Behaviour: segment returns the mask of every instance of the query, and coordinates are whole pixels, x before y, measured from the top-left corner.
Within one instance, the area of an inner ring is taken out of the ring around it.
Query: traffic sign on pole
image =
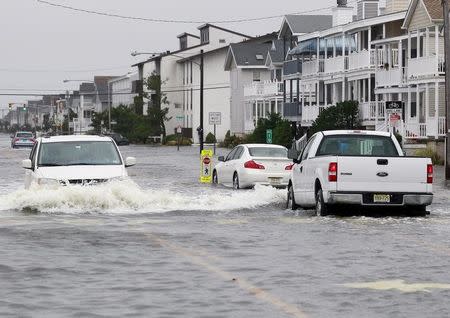
[[[272,129],[267,129],[266,132],[266,143],[268,144],[272,144],[273,142],[273,133]]]
[[[200,182],[203,183],[211,183],[212,181],[212,162],[213,152],[210,150],[202,150],[201,155],[201,171]]]

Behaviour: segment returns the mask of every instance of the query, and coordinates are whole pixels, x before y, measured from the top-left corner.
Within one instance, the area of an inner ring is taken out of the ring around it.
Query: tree
[[[351,129],[360,128],[359,111],[359,105],[357,101],[345,101],[340,103],[338,102],[336,106],[332,106],[323,110],[311,126],[310,133],[313,134],[319,131],[341,129]]]
[[[151,129],[154,135],[162,134],[165,139],[166,136],[166,130],[165,123],[171,119],[171,117],[168,117],[169,109],[168,107],[164,107],[165,105],[169,105],[166,94],[162,92],[161,87],[164,83],[161,78],[157,73],[153,72],[150,76],[145,79],[145,85],[148,91],[150,91],[150,97],[148,93],[143,93],[145,97],[150,99],[151,103],[148,109],[148,117]]]
[[[252,134],[248,135],[247,141],[251,143],[266,143],[266,130],[271,129],[273,133],[273,143],[285,146],[289,148],[291,145],[294,135],[292,131],[291,125],[289,121],[282,118],[280,114],[276,113],[270,113],[268,118],[260,118],[257,123],[256,127]]]

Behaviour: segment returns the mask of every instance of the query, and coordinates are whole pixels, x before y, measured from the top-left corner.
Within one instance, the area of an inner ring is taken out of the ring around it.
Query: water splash
[[[212,189],[200,190],[196,193],[180,193],[168,190],[160,190],[152,189],[144,190],[131,180],[127,180],[92,186],[80,186],[56,187],[52,188],[39,186],[35,186],[27,190],[18,190],[14,192],[0,197],[0,211],[13,210],[28,210],[49,213],[109,213],[125,214],[134,213],[159,213],[171,211],[225,211],[252,208],[282,203],[285,199],[285,191],[268,187],[258,186],[253,190],[245,191],[231,191],[224,189]]]

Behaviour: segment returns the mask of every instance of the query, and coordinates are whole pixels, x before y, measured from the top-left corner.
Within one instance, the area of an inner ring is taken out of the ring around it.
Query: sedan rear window
[[[255,157],[264,157],[283,158],[287,158],[287,150],[286,148],[272,147],[249,147],[249,150],[250,156]]]
[[[24,132],[25,133],[18,133],[17,132],[16,137],[21,138],[32,138],[33,136],[33,134],[32,133],[28,133]]]
[[[382,136],[366,135],[335,135],[331,136],[325,136],[317,152],[317,156],[329,155],[346,156],[371,156],[398,157],[399,154],[391,138]]]

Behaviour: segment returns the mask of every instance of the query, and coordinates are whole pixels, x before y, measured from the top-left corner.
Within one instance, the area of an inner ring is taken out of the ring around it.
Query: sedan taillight
[[[244,167],[250,169],[258,169],[263,170],[266,168],[263,165],[259,164],[252,160],[251,160],[249,161],[248,161],[244,163]]]
[[[433,166],[432,164],[428,164],[427,167],[427,184],[432,184],[433,182]]]
[[[329,164],[328,175],[328,181],[331,182],[337,182],[337,178],[338,166],[337,162],[332,162]]]
[[[294,164],[290,164],[286,166],[285,169],[285,170],[290,171],[293,169]]]

